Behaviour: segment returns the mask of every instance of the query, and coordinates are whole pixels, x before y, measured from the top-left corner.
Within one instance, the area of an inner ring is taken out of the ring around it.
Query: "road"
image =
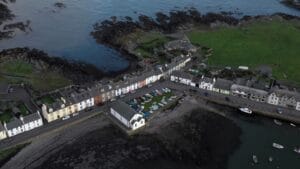
[[[233,96],[218,93],[197,88],[181,84],[176,83],[169,81],[161,81],[163,82],[158,82],[149,87],[142,88],[133,93],[128,94],[124,97],[118,99],[125,101],[142,96],[147,93],[156,89],[167,88],[165,87],[172,89],[174,93],[179,92],[177,93],[185,94],[189,95],[220,104],[238,108],[243,106],[248,107],[258,114],[289,121],[300,124],[300,112],[291,109],[285,108],[280,108],[283,110],[283,114],[276,113],[278,106],[270,105],[265,103],[261,103]],[[52,132],[57,132],[65,127],[74,126],[78,123],[93,117],[102,112],[108,112],[108,109],[113,102],[107,102],[104,106],[98,107],[90,111],[86,112],[82,112],[77,116],[76,116],[64,121],[62,120],[58,120],[49,124],[45,124],[45,125],[41,127],[1,141],[0,144],[0,149],[8,148],[18,144],[27,142],[44,135],[48,134]],[[229,101],[226,101],[226,97],[229,99]],[[192,88],[194,92],[190,90]]]
[[[15,136],[10,138],[5,139],[0,142],[0,150],[2,149],[6,149],[14,146],[20,144],[24,143],[29,142],[40,137],[44,135],[50,134],[52,132],[59,132],[59,131],[68,127],[74,126],[79,123],[95,116],[103,112],[107,111],[107,106],[100,106],[102,107],[97,107],[94,109],[90,111],[85,112],[85,111],[79,113],[79,115],[69,118],[71,119],[63,120],[58,120],[51,123],[46,123],[42,126]]]

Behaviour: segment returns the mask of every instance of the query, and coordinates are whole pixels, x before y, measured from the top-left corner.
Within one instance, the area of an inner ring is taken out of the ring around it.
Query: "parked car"
[[[70,116],[68,114],[66,117],[65,115],[62,119],[62,120],[66,120],[70,118]]]

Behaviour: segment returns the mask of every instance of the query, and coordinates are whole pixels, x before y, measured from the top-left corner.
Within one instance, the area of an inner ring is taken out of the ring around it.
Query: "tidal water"
[[[43,50],[51,55],[58,56],[90,63],[105,71],[116,71],[121,70],[127,67],[128,63],[118,52],[96,43],[90,35],[95,22],[107,19],[113,16],[131,16],[135,18],[140,14],[153,15],[157,12],[168,12],[172,10],[194,7],[203,13],[210,12],[230,11],[235,13],[238,18],[244,15],[260,15],[271,14],[279,12],[300,16],[300,11],[282,5],[279,0],[88,0],[63,0],[67,7],[64,9],[59,9],[53,6],[56,1],[48,0],[17,0],[17,2],[9,5],[16,17],[13,22],[30,20],[31,24],[32,32],[27,33],[18,33],[13,39],[0,41],[0,50],[9,48],[20,47],[25,47],[35,48]],[[300,155],[293,152],[293,147],[300,144],[300,130],[289,125],[277,126],[271,120],[260,117],[252,117],[238,116],[234,118],[236,122],[242,129],[243,133],[241,137],[242,142],[239,148],[230,158],[228,169],[246,169],[250,168],[265,169],[273,169],[277,168],[288,169],[300,169]],[[277,142],[283,144],[286,148],[282,150],[272,148],[272,142]],[[251,166],[253,153],[258,156],[259,164]],[[268,162],[269,155],[275,160],[271,163]]]
[[[290,123],[285,122],[280,126],[274,123],[273,119],[263,117],[259,116],[250,116],[242,114],[235,114],[235,117],[233,119],[236,123],[242,130],[241,140],[241,144],[239,148],[230,158],[228,166],[228,169],[295,169],[300,169],[300,154],[295,153],[293,150],[296,146],[300,146],[300,124],[296,127],[291,126]],[[274,142],[283,145],[285,149],[277,149],[271,146]],[[252,155],[256,155],[258,159],[258,164],[253,163]],[[273,161],[269,163],[269,157],[273,157]]]
[[[202,13],[211,12],[230,11],[235,12],[237,16],[246,15],[250,15],[271,14],[277,12],[282,12],[294,15],[300,15],[299,11],[285,6],[279,3],[279,0],[91,0],[87,1],[79,0],[67,0],[61,1],[68,6],[64,9],[59,9],[54,7],[54,3],[59,1],[47,0],[19,0],[9,5],[16,17],[13,22],[30,20],[31,24],[32,32],[27,33],[18,33],[14,39],[0,41],[0,49],[19,47],[24,47],[37,48],[43,50],[51,55],[63,57],[82,61],[96,65],[100,69],[108,71],[117,71],[127,67],[128,63],[125,59],[121,57],[120,53],[98,44],[95,41],[90,35],[95,22],[107,19],[113,16],[123,17],[126,16],[131,16],[134,18],[140,14],[153,15],[157,12],[168,12],[171,10],[181,9],[193,7],[197,9]]]

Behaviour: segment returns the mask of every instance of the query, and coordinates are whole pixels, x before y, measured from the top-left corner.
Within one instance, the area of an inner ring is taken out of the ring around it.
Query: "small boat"
[[[290,123],[291,126],[296,127],[296,125],[292,123]]]
[[[282,125],[282,122],[276,119],[274,119],[274,123],[278,125]]]
[[[273,143],[272,146],[275,148],[279,149],[283,149],[284,147],[284,146],[277,143]]]
[[[248,108],[239,108],[240,111],[248,114],[252,114],[252,110]]]
[[[294,153],[295,151],[296,153],[300,154],[300,147],[295,147],[294,149]]]
[[[257,164],[258,163],[258,159],[256,155],[253,155],[252,158],[254,163]]]
[[[270,161],[268,162],[272,162],[273,161],[273,157],[270,156],[268,160]]]

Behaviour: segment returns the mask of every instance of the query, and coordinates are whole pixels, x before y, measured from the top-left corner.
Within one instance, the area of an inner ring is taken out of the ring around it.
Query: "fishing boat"
[[[295,147],[294,149],[294,153],[295,151],[296,153],[300,154],[300,147]]]
[[[268,162],[272,162],[273,161],[273,157],[270,156],[268,160],[270,161]]]
[[[275,148],[279,149],[283,149],[284,147],[284,146],[277,143],[273,143],[272,146]]]
[[[282,122],[276,119],[274,119],[274,123],[278,125],[282,125]]]
[[[248,114],[252,114],[252,110],[248,108],[239,108],[240,111],[245,113]]]
[[[253,155],[252,158],[254,163],[257,164],[258,163],[258,159],[256,155]]]

